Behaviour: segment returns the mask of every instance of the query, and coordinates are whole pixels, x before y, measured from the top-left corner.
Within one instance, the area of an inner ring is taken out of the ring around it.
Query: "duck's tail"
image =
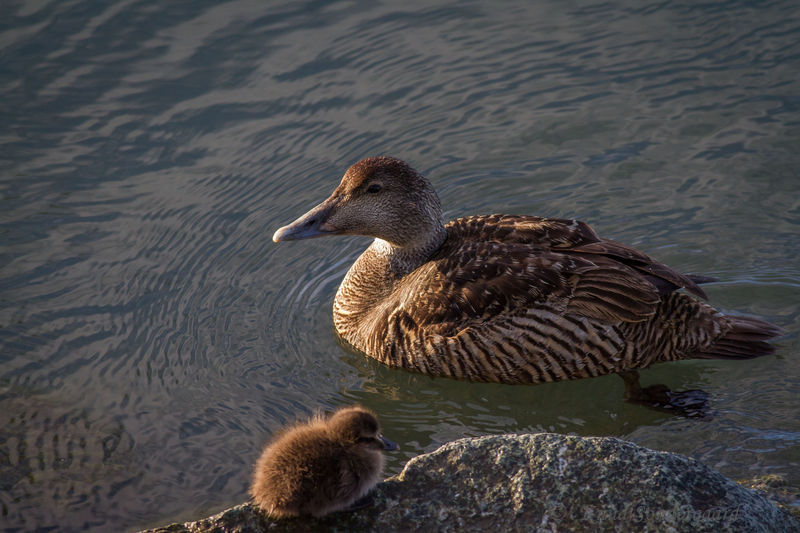
[[[728,332],[711,344],[693,353],[691,358],[704,359],[750,359],[775,353],[775,346],[765,341],[775,337],[781,336],[784,332],[781,328],[767,322],[754,318],[739,316],[728,316],[731,328]]]

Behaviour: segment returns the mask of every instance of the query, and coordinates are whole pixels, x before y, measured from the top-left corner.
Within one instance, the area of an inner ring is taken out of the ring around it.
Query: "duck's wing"
[[[574,219],[557,219],[528,216],[502,215],[489,215],[460,218],[448,224],[448,231],[458,239],[473,241],[487,240],[509,243],[525,243],[535,247],[574,254],[601,255],[637,270],[659,289],[661,295],[683,288],[692,293],[705,299],[708,297],[697,284],[712,282],[714,278],[702,276],[682,274],[655,260],[646,254],[634,248],[610,239],[601,239],[588,224]]]
[[[525,245],[496,243],[462,243],[453,253],[429,262],[406,277],[387,302],[387,310],[406,315],[412,324],[435,326],[434,331],[441,334],[457,331],[468,325],[526,312],[531,309],[546,308],[553,312],[590,317],[609,324],[643,321],[654,314],[660,297],[657,288],[635,270],[602,256],[590,260],[574,255],[538,250]]]
[[[420,326],[432,326],[443,335],[497,316],[510,316],[528,309],[543,307],[563,313],[592,318],[608,324],[643,321],[654,314],[663,288],[651,280],[663,280],[675,288],[695,283],[632,248],[598,238],[588,225],[578,221],[521,217],[488,216],[460,219],[448,225],[448,239],[430,261],[407,276],[391,298],[390,307],[405,314],[408,320]]]

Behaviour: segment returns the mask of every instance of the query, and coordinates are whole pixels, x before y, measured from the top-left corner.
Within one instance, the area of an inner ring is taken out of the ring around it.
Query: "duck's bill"
[[[387,439],[381,435],[379,435],[378,438],[383,444],[385,450],[389,451],[393,451],[398,449],[400,447],[395,443]]]
[[[313,209],[290,224],[280,228],[273,234],[273,242],[279,242],[306,239],[332,235],[338,233],[338,229],[326,222],[329,214],[329,208],[323,204]]]

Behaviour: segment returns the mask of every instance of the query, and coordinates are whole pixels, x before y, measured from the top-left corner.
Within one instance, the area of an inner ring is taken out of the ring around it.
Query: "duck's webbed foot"
[[[640,383],[638,370],[627,370],[618,373],[625,383],[625,400],[629,402],[647,406],[659,410],[690,417],[696,417],[708,414],[708,401],[709,395],[705,391],[697,389],[682,391],[672,391],[666,385],[658,384],[642,387]]]

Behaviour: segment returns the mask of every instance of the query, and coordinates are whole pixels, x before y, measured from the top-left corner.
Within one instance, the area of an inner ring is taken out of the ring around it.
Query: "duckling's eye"
[[[376,439],[369,437],[359,437],[357,440],[358,443],[369,443],[374,441]]]
[[[380,184],[376,183],[372,183],[366,190],[366,192],[371,193],[375,193],[379,192],[382,188]]]

